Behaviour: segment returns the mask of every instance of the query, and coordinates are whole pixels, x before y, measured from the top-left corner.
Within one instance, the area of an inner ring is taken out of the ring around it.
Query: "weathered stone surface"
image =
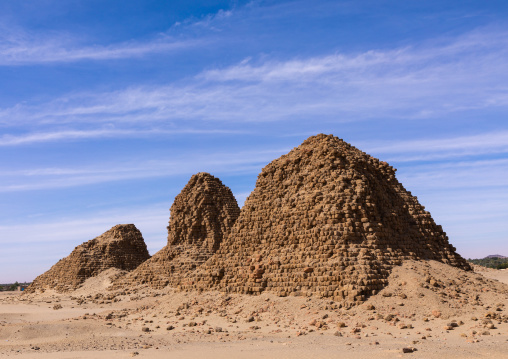
[[[169,284],[181,283],[181,278],[189,275],[216,252],[224,238],[228,235],[240,212],[238,205],[230,189],[222,184],[220,180],[207,173],[199,173],[192,176],[188,183],[176,197],[170,211],[170,219],[168,229],[168,244],[150,259],[113,286],[119,287],[131,284],[146,283],[156,288],[161,288]]]
[[[471,269],[466,261],[457,253],[440,226],[436,225],[430,214],[396,179],[394,169],[386,163],[374,158],[336,137],[321,134],[309,138],[298,147],[267,165],[258,177],[255,189],[248,198],[231,232],[218,251],[196,271],[170,283],[182,289],[215,289],[236,293],[256,294],[268,290],[281,296],[294,295],[329,297],[349,305],[361,302],[384,287],[392,267],[407,259],[430,259],[440,261],[467,270]],[[205,248],[215,248],[215,241],[207,241]],[[177,233],[177,227],[170,226],[172,231]],[[187,210],[192,211],[193,206],[188,204]]]
[[[72,251],[70,255],[62,259],[58,262],[49,270],[36,278],[33,282],[27,289],[28,293],[37,290],[53,289],[60,292],[74,290],[88,278],[93,277],[106,270],[113,267],[120,269],[129,271],[134,269],[143,262],[150,258],[146,245],[140,232],[133,224],[126,224],[115,226],[100,236],[78,246]]]

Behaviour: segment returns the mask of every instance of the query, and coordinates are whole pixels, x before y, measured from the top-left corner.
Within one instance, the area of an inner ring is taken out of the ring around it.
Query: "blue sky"
[[[166,227],[172,202],[194,172],[209,171],[231,188],[241,206],[253,187],[262,166],[299,145],[305,138],[318,133],[334,134],[364,151],[397,167],[397,178],[425,205],[463,256],[475,258],[491,254],[508,254],[508,3],[504,1],[203,1],[110,1],[0,0],[0,282],[31,281],[82,242],[96,237],[117,223],[134,223],[142,231],[151,255],[166,244]]]

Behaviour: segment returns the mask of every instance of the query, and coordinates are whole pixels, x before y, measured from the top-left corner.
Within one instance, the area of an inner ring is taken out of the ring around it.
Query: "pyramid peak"
[[[192,178],[194,177],[199,178],[210,178],[215,179],[215,177],[209,173],[207,172],[199,172],[190,177]]]
[[[191,176],[191,177],[188,182],[184,188],[188,189],[194,186],[204,184],[206,188],[211,183],[215,183],[221,185],[222,185],[222,183],[219,178],[216,177],[206,172],[200,172]]]
[[[301,146],[316,145],[328,143],[332,142],[337,144],[342,143],[349,145],[351,145],[342,139],[335,136],[331,134],[327,134],[321,133],[316,135],[311,136],[304,140]]]

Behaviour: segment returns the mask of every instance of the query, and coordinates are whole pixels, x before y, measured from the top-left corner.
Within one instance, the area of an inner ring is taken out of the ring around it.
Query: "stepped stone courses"
[[[170,219],[168,228],[168,244],[150,259],[112,287],[116,288],[130,284],[146,283],[156,288],[160,288],[181,282],[181,276],[188,276],[198,267],[212,256],[220,246],[222,241],[229,233],[240,213],[238,205],[230,189],[222,184],[220,180],[207,173],[199,173],[192,176],[188,183],[176,197],[170,211]]]
[[[134,269],[140,264],[150,258],[146,245],[140,232],[133,224],[127,224],[123,225],[117,225],[98,237],[93,239],[78,246],[72,251],[70,255],[62,259],[58,262],[49,270],[36,278],[26,291],[33,292],[37,290],[52,289],[61,292],[77,289],[87,278],[93,277],[110,268],[116,268],[129,271]]]
[[[386,163],[370,156],[338,138],[321,134],[309,138],[298,147],[267,165],[258,177],[255,189],[247,199],[240,215],[230,233],[217,252],[197,270],[168,283],[184,290],[196,289],[201,290],[215,289],[234,293],[257,294],[266,290],[282,296],[295,295],[330,297],[348,306],[364,301],[368,296],[378,293],[387,283],[388,275],[393,267],[408,259],[426,259],[439,261],[470,271],[469,265],[455,250],[440,226],[436,225],[430,214],[395,178],[395,170]],[[177,222],[169,231],[178,232]],[[193,207],[188,203],[188,212]]]

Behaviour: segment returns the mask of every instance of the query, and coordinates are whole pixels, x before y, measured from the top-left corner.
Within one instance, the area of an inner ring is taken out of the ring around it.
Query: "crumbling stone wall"
[[[168,245],[158,252],[148,261],[113,286],[115,288],[131,284],[146,283],[156,288],[160,288],[180,282],[182,276],[187,276],[212,256],[216,252],[224,238],[228,235],[240,212],[238,205],[230,189],[222,184],[220,180],[207,173],[199,173],[192,176],[188,183],[176,197],[170,211],[170,219],[168,229]]]
[[[258,294],[266,289],[281,296],[298,295],[329,297],[349,305],[363,301],[383,288],[392,267],[407,259],[428,259],[437,260],[467,270],[471,269],[466,261],[457,253],[440,226],[436,225],[428,211],[396,180],[394,168],[370,156],[338,138],[321,134],[309,138],[298,147],[267,165],[259,175],[255,189],[248,198],[231,232],[215,255],[196,271],[178,283],[180,289],[217,289],[234,293]]]
[[[60,292],[74,290],[88,278],[95,276],[107,269],[114,267],[120,269],[129,271],[134,269],[143,262],[150,258],[146,245],[140,232],[133,224],[126,224],[115,226],[100,236],[78,246],[72,251],[70,255],[62,259],[58,262],[49,270],[36,278],[26,291],[33,292],[36,290],[53,289]]]

